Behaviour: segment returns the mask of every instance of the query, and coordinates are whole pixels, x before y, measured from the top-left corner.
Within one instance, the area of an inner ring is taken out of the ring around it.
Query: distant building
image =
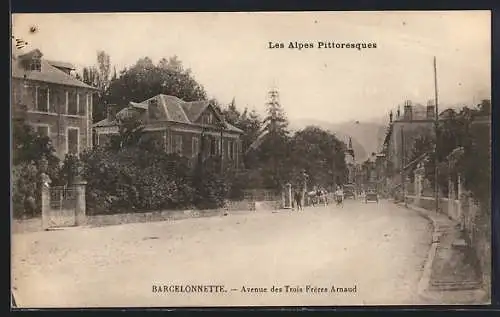
[[[190,102],[186,102],[174,96],[160,94],[139,103],[130,102],[128,106],[116,113],[114,106],[109,106],[107,118],[95,124],[96,140],[97,145],[103,145],[110,141],[110,137],[119,133],[118,119],[128,116],[136,118],[143,123],[143,132],[158,136],[163,142],[163,149],[169,153],[177,153],[188,158],[196,158],[201,148],[202,135],[204,143],[203,157],[215,156],[219,157],[222,155],[223,159],[237,167],[241,164],[241,155],[242,151],[241,138],[243,131],[226,122],[221,114],[213,104],[206,100]]]
[[[75,68],[70,64],[62,62],[46,60],[38,48],[24,54],[15,55],[11,56],[12,69],[11,109],[14,119],[24,120],[39,133],[49,137],[59,158],[63,159],[66,153],[80,154],[84,149],[92,147],[92,127],[91,129],[93,94],[96,89],[75,78],[71,73]]]
[[[348,147],[345,153],[345,161],[347,166],[348,172],[348,184],[352,184],[356,182],[356,165],[355,154],[352,145],[352,140],[349,136]]]
[[[424,134],[433,134],[435,121],[435,106],[433,101],[429,101],[426,107],[419,104],[413,104],[409,100],[405,102],[403,113],[400,113],[399,107],[395,118],[393,119],[391,114],[388,132],[384,141],[385,154],[385,158],[394,170],[398,171],[404,163],[403,160],[403,151],[409,151],[413,140],[417,137]]]

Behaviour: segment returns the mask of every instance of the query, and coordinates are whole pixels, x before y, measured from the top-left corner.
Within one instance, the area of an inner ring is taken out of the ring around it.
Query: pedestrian
[[[342,188],[339,186],[337,186],[337,188],[335,192],[335,198],[337,206],[343,206],[344,193],[343,192]]]
[[[302,198],[300,193],[299,191],[295,191],[294,196],[295,204],[297,208],[297,211],[302,210],[303,210],[302,207],[301,198]]]

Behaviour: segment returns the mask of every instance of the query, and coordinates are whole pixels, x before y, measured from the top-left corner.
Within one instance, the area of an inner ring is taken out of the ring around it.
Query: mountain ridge
[[[357,162],[362,162],[372,155],[370,153],[377,153],[380,149],[385,135],[387,119],[379,118],[375,118],[369,121],[349,121],[337,123],[314,119],[301,119],[290,122],[290,128],[293,130],[299,130],[309,126],[316,126],[322,129],[327,130],[336,135],[339,139],[347,144],[350,136],[352,141],[355,157]]]

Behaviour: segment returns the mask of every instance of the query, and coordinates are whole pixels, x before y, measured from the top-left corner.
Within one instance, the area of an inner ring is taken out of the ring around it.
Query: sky
[[[29,43],[25,50],[38,48],[47,59],[70,62],[79,68],[96,64],[96,51],[103,50],[110,54],[112,64],[119,70],[146,56],[157,62],[163,57],[178,56],[185,68],[190,68],[196,80],[204,86],[209,96],[228,104],[234,97],[238,107],[249,107],[263,113],[269,90],[274,87],[279,91],[280,101],[290,120],[311,119],[333,122],[379,119],[408,99],[424,104],[434,97],[433,55],[436,57],[439,105],[443,107],[460,103],[471,103],[491,95],[491,28],[490,11],[336,12],[158,13],[15,14],[12,18],[12,35],[25,39]],[[349,48],[318,48],[318,41],[341,43],[376,43],[376,48],[357,49]],[[287,48],[290,42],[313,43],[313,48],[299,50]],[[285,48],[269,49],[269,42],[284,44]],[[29,31],[31,26],[37,26],[37,32],[32,35]]]

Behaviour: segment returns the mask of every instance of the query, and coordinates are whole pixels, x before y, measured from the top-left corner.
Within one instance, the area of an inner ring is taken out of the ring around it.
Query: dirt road
[[[308,208],[301,212],[281,211],[277,213],[261,212],[223,217],[191,219],[169,222],[130,224],[97,228],[79,228],[57,231],[17,234],[13,235],[13,285],[18,307],[98,307],[137,306],[144,307],[258,305],[333,305],[422,304],[417,295],[417,285],[430,244],[431,234],[428,222],[410,210],[400,208],[387,202],[365,204],[349,200],[343,208],[333,206]],[[176,285],[201,285],[221,285],[226,292],[208,293],[152,292],[157,289],[174,291]],[[261,292],[242,292],[242,287],[255,288]],[[282,292],[272,292],[273,285],[277,289],[281,288]]]

